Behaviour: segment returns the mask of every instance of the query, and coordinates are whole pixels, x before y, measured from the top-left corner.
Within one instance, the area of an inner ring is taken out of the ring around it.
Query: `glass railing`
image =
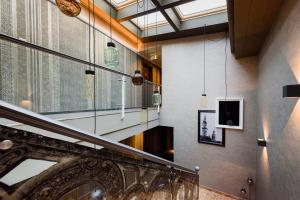
[[[112,110],[121,109],[122,105],[122,94],[125,99],[125,109],[134,108],[154,107],[152,100],[153,91],[158,89],[160,86],[146,80],[142,87],[133,85],[129,74],[115,72],[97,65],[94,71],[94,67],[73,59],[63,57],[59,55],[54,55],[27,45],[28,43],[23,44],[23,42],[4,35],[0,34],[0,54],[1,58],[0,63],[0,69],[1,73],[0,78],[1,83],[0,94],[0,100],[19,106],[38,113],[53,113],[89,111],[94,109],[99,110]],[[90,83],[86,80],[88,77],[85,72],[90,69],[95,72],[95,76],[91,76],[92,79]],[[122,84],[124,84],[124,90],[122,90]],[[95,88],[94,85],[94,77],[95,79]],[[14,42],[8,40],[13,39]],[[95,106],[93,102],[95,99]]]
[[[198,174],[192,170],[160,158],[98,136],[118,131],[114,129],[115,124],[110,122],[116,118],[111,117],[101,121],[103,115],[113,116],[112,112],[121,113],[122,118],[117,118],[122,128],[141,126],[150,123],[148,117],[158,122],[157,106],[153,105],[153,92],[163,88],[146,80],[142,86],[134,86],[130,78],[136,67],[136,63],[141,63],[135,53],[120,44],[116,44],[120,53],[120,65],[113,69],[106,67],[103,61],[103,50],[108,40],[107,36],[97,30],[95,35],[96,43],[88,43],[89,26],[77,18],[69,18],[61,14],[53,2],[44,0],[20,1],[0,1],[0,134],[0,199],[60,199],[64,200],[79,199],[197,199],[198,193]],[[71,113],[73,121],[84,116],[78,127],[71,122],[58,121],[52,116]],[[126,120],[125,110],[133,109],[143,114],[132,115],[133,122]],[[87,70],[94,71],[95,75],[86,74]],[[148,114],[154,111],[157,117]],[[103,127],[102,133],[97,132]]]
[[[76,17],[69,17],[61,13],[55,4],[53,0],[33,0],[29,2],[24,1],[4,0],[0,2],[0,33],[10,36],[14,38],[26,41],[30,43],[83,60],[94,63],[94,53],[95,55],[95,63],[102,66],[106,67],[104,61],[104,49],[110,40],[110,37],[106,35],[98,29],[97,30],[98,18],[96,23],[95,30],[88,24],[88,14],[83,14],[83,19]],[[133,74],[136,61],[136,55],[133,51],[116,41],[114,41],[119,52],[120,58],[119,60],[120,64],[114,70],[129,74]],[[89,24],[93,25],[93,19],[91,19]],[[91,13],[90,17],[93,17]]]

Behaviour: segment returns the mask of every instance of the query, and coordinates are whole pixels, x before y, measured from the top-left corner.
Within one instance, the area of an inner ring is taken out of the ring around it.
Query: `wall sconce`
[[[300,97],[300,84],[295,84],[297,85],[287,85],[283,87],[283,98],[292,97],[292,98],[295,97]]]
[[[260,138],[256,140],[258,141],[257,142],[258,146],[265,147],[266,147],[267,143],[265,139]]]

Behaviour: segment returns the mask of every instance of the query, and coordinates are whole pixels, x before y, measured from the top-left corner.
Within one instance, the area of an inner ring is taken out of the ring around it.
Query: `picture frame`
[[[198,110],[198,143],[201,143],[214,145],[221,146],[225,147],[225,129],[223,128],[219,128],[215,126],[215,119],[216,111],[214,110]]]
[[[244,110],[244,99],[242,98],[226,97],[228,98],[217,98],[216,101],[216,127],[222,128],[235,129],[243,130]]]

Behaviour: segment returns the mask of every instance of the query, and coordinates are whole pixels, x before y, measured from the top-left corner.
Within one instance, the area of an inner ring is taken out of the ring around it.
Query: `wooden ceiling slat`
[[[235,57],[239,58],[240,57],[253,56],[258,54],[264,42],[266,37],[270,30],[279,10],[283,0],[233,0],[234,7],[233,12],[233,26],[235,27],[231,30],[235,32],[232,34],[234,38],[230,39],[233,41]]]

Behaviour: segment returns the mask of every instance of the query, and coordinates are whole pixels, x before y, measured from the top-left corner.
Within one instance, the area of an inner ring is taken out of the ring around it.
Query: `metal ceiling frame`
[[[202,16],[198,16],[187,20],[182,20],[179,13],[175,8],[177,6],[194,1],[196,0],[145,0],[153,3],[147,3],[147,5],[137,11],[137,3],[132,3],[127,6],[117,10],[116,13],[116,20],[120,22],[129,21],[130,23],[132,19],[143,16],[159,11],[165,18],[168,23],[169,24],[161,25],[158,28],[156,40],[163,40],[171,35],[176,35],[175,38],[180,37],[185,37],[192,36],[196,34],[201,34],[205,23],[206,26],[211,26],[212,30],[216,30],[210,32],[223,32],[228,30],[228,24],[227,13],[226,15],[227,10],[224,10],[224,12],[217,12]],[[147,28],[147,30],[143,30],[134,23],[131,23],[138,29],[142,32],[142,36],[143,41],[152,41],[154,36],[153,27]],[[203,23],[203,19],[208,20]],[[187,31],[191,29],[191,32]],[[225,22],[227,25],[224,25]],[[113,5],[109,5],[113,7]]]

